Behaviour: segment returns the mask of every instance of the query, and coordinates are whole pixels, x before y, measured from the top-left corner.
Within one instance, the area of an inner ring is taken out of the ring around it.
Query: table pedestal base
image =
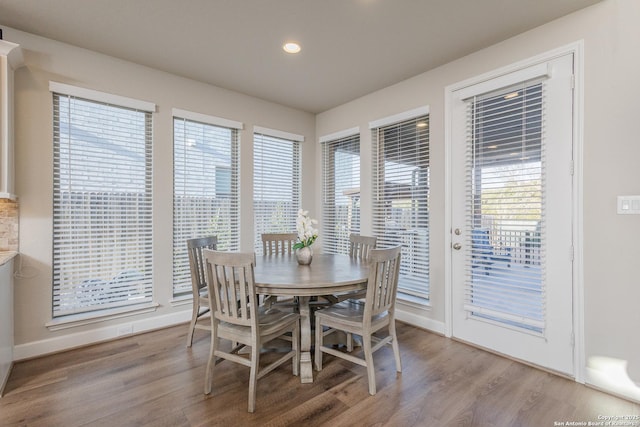
[[[311,325],[309,301],[311,299],[307,296],[301,296],[299,299],[299,310],[301,326],[301,338],[300,342],[301,346],[300,365],[300,375],[301,383],[312,383],[313,381],[312,363],[311,354]]]
[[[306,352],[301,352],[300,361],[300,379],[301,383],[313,383],[312,362],[310,350]]]

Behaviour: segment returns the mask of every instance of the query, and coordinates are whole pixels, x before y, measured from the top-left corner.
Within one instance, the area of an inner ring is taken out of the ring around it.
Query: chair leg
[[[300,354],[300,325],[298,320],[294,330],[292,333],[292,350],[294,351],[293,364],[293,376],[299,376]]]
[[[205,381],[204,394],[210,394],[212,389],[213,371],[215,365],[216,353],[218,344],[217,329],[216,327],[212,325],[212,329],[211,338],[209,359],[207,364],[205,376]]]
[[[322,371],[322,356],[321,347],[323,344],[323,336],[322,325],[318,317],[316,317],[315,332],[316,336],[315,337],[315,353],[314,357],[315,361],[315,367],[316,371]]]
[[[257,381],[257,376],[259,364],[259,357],[260,353],[258,344],[251,347],[251,363],[249,384],[248,405],[248,412],[253,413],[255,410],[256,395]]]
[[[376,383],[374,366],[373,361],[371,334],[366,334],[368,335],[363,334],[363,349],[366,365],[368,377],[369,389],[369,395],[376,395]]]
[[[353,334],[349,332],[347,332],[346,335],[346,343],[348,353],[353,351]]]
[[[196,323],[198,318],[199,308],[198,303],[194,301],[193,307],[192,318],[189,327],[189,329],[187,337],[187,347],[191,347]]]
[[[396,364],[396,368],[397,372],[402,372],[401,361],[396,331],[395,322],[392,318],[389,325],[389,333],[392,338],[392,346],[394,354]]]

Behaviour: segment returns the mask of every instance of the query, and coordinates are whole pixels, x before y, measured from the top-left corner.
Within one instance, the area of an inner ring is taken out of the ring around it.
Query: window
[[[545,325],[545,295],[544,270],[545,210],[543,181],[545,176],[545,79],[527,81],[467,99],[467,174],[473,178],[466,182],[466,209],[469,219],[465,230],[471,257],[467,261],[466,270],[471,272],[466,283],[466,294],[465,308],[471,315],[542,333]]]
[[[151,158],[152,112],[155,105],[52,83],[54,110],[54,180],[53,203],[53,317],[82,313],[94,313],[99,310],[125,307],[152,302],[152,162]],[[77,96],[73,92],[109,99],[109,103]]]
[[[191,293],[191,280],[189,262],[186,244],[187,239],[214,235],[218,237],[218,249],[223,250],[238,250],[239,246],[238,130],[242,124],[229,123],[229,127],[187,119],[181,116],[191,117],[194,113],[174,111],[174,116],[180,113],[181,117],[174,117],[174,176],[173,229],[173,295],[178,296]],[[196,118],[214,123],[224,120],[206,116]]]
[[[300,164],[300,142],[302,138],[294,135],[272,136],[275,132],[259,129],[254,134],[254,198],[255,250],[258,255],[262,255],[262,244],[261,237],[262,233],[277,232],[295,232],[297,212],[300,207],[300,189],[301,185]]]
[[[398,292],[420,298],[429,299],[429,118],[427,114],[389,124],[371,124],[374,156],[373,169],[373,233],[378,239],[378,247],[402,245],[402,257]]]
[[[349,254],[349,234],[360,232],[360,141],[359,134],[322,142],[322,169],[323,177],[322,186],[323,208],[323,249],[325,253]]]

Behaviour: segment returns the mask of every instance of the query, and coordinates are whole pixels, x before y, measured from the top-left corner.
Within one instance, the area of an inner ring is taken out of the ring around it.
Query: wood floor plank
[[[374,354],[378,392],[374,397],[368,394],[366,371],[363,367],[325,355],[322,372],[314,372],[313,384],[301,384],[299,378],[292,375],[290,364],[282,365],[258,382],[255,414],[247,413],[249,369],[226,361],[216,367],[212,395],[203,395],[204,374],[209,348],[209,335],[204,331],[196,331],[192,348],[185,348],[187,326],[183,325],[16,363],[6,388],[6,395],[0,399],[0,426],[210,426],[214,425],[331,426],[537,426],[569,421],[583,422],[596,421],[600,415],[640,415],[640,405],[598,391],[557,376],[399,322],[398,329],[403,372],[396,374],[392,348],[382,349]],[[266,363],[278,354],[266,352],[260,357]]]
[[[346,409],[346,405],[339,400],[331,393],[324,392],[288,410],[264,423],[264,426],[296,426],[300,425],[309,426],[321,426],[331,421]]]

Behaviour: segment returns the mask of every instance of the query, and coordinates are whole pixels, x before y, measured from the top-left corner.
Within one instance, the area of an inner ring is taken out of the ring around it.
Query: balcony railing
[[[507,230],[499,228],[494,228],[490,230],[490,240],[495,253],[508,256],[513,264],[533,265],[540,265],[541,257],[541,245],[540,234],[538,231],[512,230]]]

